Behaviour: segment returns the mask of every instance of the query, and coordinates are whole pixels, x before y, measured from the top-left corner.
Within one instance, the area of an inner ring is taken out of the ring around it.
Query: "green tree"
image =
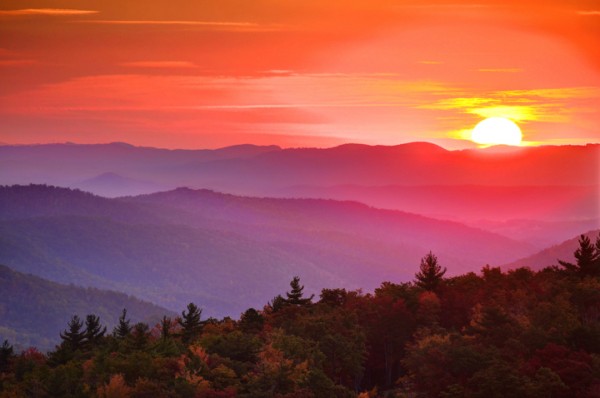
[[[87,314],[85,324],[86,325],[85,336],[86,342],[90,344],[95,344],[105,335],[107,328],[102,326],[100,323],[100,318],[93,314]]]
[[[574,253],[576,260],[576,265],[569,262],[559,260],[559,264],[568,272],[584,277],[589,276],[596,277],[600,276],[600,233],[594,245],[587,236],[581,235],[579,239],[579,248]]]
[[[202,329],[201,316],[202,310],[193,303],[189,303],[187,307],[187,313],[184,311],[182,311],[182,317],[178,321],[182,328],[181,332],[182,340],[186,343],[192,342],[191,341],[200,335]]]
[[[161,321],[160,329],[161,333],[161,338],[163,341],[168,339],[170,337],[170,333],[172,326],[172,322],[171,318],[165,315]]]
[[[0,347],[0,373],[4,372],[8,368],[10,361],[14,356],[14,353],[13,346],[8,343],[8,340],[4,340],[3,344]]]
[[[291,291],[286,293],[287,299],[284,299],[287,304],[301,306],[310,304],[314,296],[314,294],[308,298],[304,298],[303,295],[304,286],[300,285],[300,280],[298,276],[295,276],[290,283]]]
[[[431,291],[435,291],[442,281],[447,269],[441,267],[438,263],[437,257],[430,251],[426,256],[421,259],[420,270],[415,276],[416,280],[416,285],[426,290]]]
[[[239,324],[239,329],[246,333],[251,333],[255,334],[260,332],[263,328],[264,323],[264,319],[262,315],[252,307],[244,312],[241,316]]]
[[[60,333],[60,336],[64,344],[73,350],[79,349],[82,345],[85,339],[86,333],[83,329],[83,323],[77,315],[73,315],[71,319],[68,324],[68,329]]]
[[[140,350],[144,348],[148,342],[149,336],[149,325],[143,322],[139,322],[134,325],[132,329],[133,345],[136,349],[140,349]]]
[[[130,325],[130,320],[126,318],[127,314],[127,310],[123,309],[121,316],[119,317],[119,321],[118,325],[114,328],[113,335],[119,338],[124,338],[128,336],[131,332],[132,328]]]

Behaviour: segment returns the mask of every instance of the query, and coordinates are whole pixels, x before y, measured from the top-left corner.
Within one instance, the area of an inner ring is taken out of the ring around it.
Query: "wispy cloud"
[[[583,99],[600,98],[600,88],[594,87],[568,87],[562,88],[523,90],[510,90],[482,93],[478,96],[444,98],[429,104],[419,105],[418,108],[423,109],[451,111],[474,115],[484,118],[497,116],[509,118],[520,122],[537,121],[563,123],[569,121],[572,113],[582,111],[582,109],[573,105],[572,101],[577,101]]]
[[[284,26],[278,25],[266,25],[250,22],[218,21],[205,21],[183,20],[84,20],[80,21],[75,21],[80,23],[95,24],[145,26],[183,26],[194,27],[217,30],[240,31],[273,31],[282,30]]]
[[[74,16],[96,14],[100,11],[92,10],[68,9],[44,8],[39,9],[27,9],[5,10],[0,10],[0,16],[22,16],[35,15],[58,16]]]
[[[498,94],[511,97],[535,97],[547,99],[566,99],[589,98],[594,98],[596,97],[600,98],[600,87],[565,87],[563,88],[533,89],[527,90],[507,90],[498,92]]]
[[[581,11],[577,11],[578,16],[579,15],[586,16],[600,16],[600,10],[579,10]]]
[[[491,73],[518,73],[523,71],[523,69],[521,68],[481,68],[477,69],[478,72]]]
[[[136,62],[132,62],[120,63],[121,66],[137,68],[193,68],[198,66],[192,62],[182,61],[138,61]]]

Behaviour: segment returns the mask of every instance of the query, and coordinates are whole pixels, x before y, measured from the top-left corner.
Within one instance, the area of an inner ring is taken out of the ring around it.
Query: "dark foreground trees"
[[[421,261],[419,273],[415,274],[416,281],[416,285],[428,291],[435,291],[441,283],[447,270],[439,265],[437,257],[430,251]]]
[[[579,239],[579,248],[575,251],[574,256],[577,259],[575,264],[565,261],[559,260],[559,263],[568,273],[582,277],[600,277],[600,235],[599,233],[594,245],[587,236],[581,235]]]
[[[498,268],[485,267],[480,274],[471,273],[447,278],[434,255],[430,253],[424,257],[414,283],[384,283],[371,294],[343,289],[324,289],[315,303],[305,296],[299,279],[292,280],[291,289],[280,301],[279,306],[267,305],[262,310],[250,309],[242,314],[239,321],[230,319],[201,321],[201,308],[192,303],[175,319],[164,318],[154,326],[140,323],[130,327],[124,311],[115,332],[108,336],[96,316],[73,317],[62,334],[63,344],[47,356],[33,349],[16,354],[7,341],[0,349],[0,397],[274,397],[282,398],[311,397],[517,397],[590,398],[600,395],[600,277],[587,274],[583,277],[577,270],[550,268],[537,272],[526,269],[503,272]],[[580,246],[581,260],[588,257]]]

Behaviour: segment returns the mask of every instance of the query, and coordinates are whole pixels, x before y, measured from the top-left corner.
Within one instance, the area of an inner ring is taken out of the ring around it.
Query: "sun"
[[[478,123],[472,131],[471,136],[473,142],[483,145],[505,145],[520,146],[522,139],[522,133],[518,125],[509,119],[502,117],[489,117]]]

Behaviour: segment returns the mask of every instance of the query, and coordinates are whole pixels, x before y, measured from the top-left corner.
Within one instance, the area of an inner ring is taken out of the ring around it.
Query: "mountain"
[[[508,238],[454,222],[437,220],[404,212],[375,209],[359,203],[328,200],[252,198],[184,188],[155,194],[113,199],[104,198],[80,191],[46,186],[25,186],[0,187],[0,261],[19,271],[32,273],[54,281],[125,291],[177,311],[192,300],[204,308],[207,316],[236,316],[249,306],[260,307],[277,294],[285,292],[292,277],[299,274],[308,291],[317,292],[324,287],[339,286],[373,289],[383,280],[402,281],[412,280],[421,258],[431,249],[452,274],[479,269],[487,263],[500,265],[534,252],[531,246]]]
[[[134,146],[124,143],[96,144],[66,144],[55,144],[0,146],[0,184],[42,183],[66,186],[71,186],[105,173],[110,172],[131,178],[159,184],[177,185],[176,180],[155,179],[157,172],[169,174],[170,170],[179,166],[197,162],[207,162],[228,159],[243,159],[271,151],[279,151],[279,147],[273,146],[238,145],[214,150],[173,150]]]
[[[306,185],[286,187],[277,192],[277,196],[286,197],[327,198],[342,200],[356,200],[379,208],[398,209],[437,218],[452,219],[469,223],[485,229],[498,227],[503,223],[509,222],[518,231],[520,226],[526,227],[521,221],[530,220],[553,220],[543,222],[545,228],[552,228],[555,233],[559,234],[565,224],[553,226],[548,224],[568,221],[574,224],[581,222],[576,231],[586,230],[585,224],[595,220],[595,226],[600,226],[598,203],[599,191],[598,185],[583,185],[543,186],[539,185],[521,186],[469,185],[401,185],[372,186],[350,185],[322,186]],[[525,233],[523,237],[529,238]],[[559,241],[565,240],[557,237]]]
[[[112,172],[107,172],[98,175],[90,179],[85,180],[71,186],[71,187],[106,197],[115,197],[133,195],[145,194],[159,191],[163,191],[175,187],[157,184],[152,182],[139,180],[128,178]]]
[[[566,261],[572,263],[576,262],[574,255],[575,250],[580,246],[578,242],[580,234],[578,236],[563,242],[557,245],[554,245],[539,252],[507,264],[502,266],[503,269],[514,269],[524,267],[528,267],[535,271],[549,266],[558,265],[558,260]],[[586,232],[584,235],[588,236],[593,243],[600,234],[600,229]]]
[[[137,195],[181,186],[210,189],[233,194],[265,197],[332,199],[358,201],[374,207],[398,210],[439,218],[450,219],[484,228],[492,223],[525,220],[533,222],[583,222],[600,219],[600,167],[600,145],[473,149],[449,151],[433,144],[416,142],[394,146],[375,146],[348,144],[330,148],[300,148],[282,149],[278,147],[245,145],[212,150],[171,150],[137,147],[122,143],[90,145],[58,144],[19,146],[0,146],[0,184],[18,184],[39,183],[81,188],[105,196]],[[541,245],[561,241],[564,237],[558,228],[547,233],[548,239],[535,243]],[[527,236],[528,230],[513,229],[521,236]]]
[[[53,348],[60,341],[59,333],[65,329],[72,315],[77,314],[81,317],[91,313],[98,315],[110,332],[117,322],[123,308],[128,309],[128,317],[133,324],[140,321],[155,322],[164,315],[174,315],[169,310],[122,293],[92,288],[84,288],[52,282],[32,275],[17,272],[5,266],[0,265],[0,329],[0,341],[7,339],[19,348],[26,348],[32,345],[45,350]]]

